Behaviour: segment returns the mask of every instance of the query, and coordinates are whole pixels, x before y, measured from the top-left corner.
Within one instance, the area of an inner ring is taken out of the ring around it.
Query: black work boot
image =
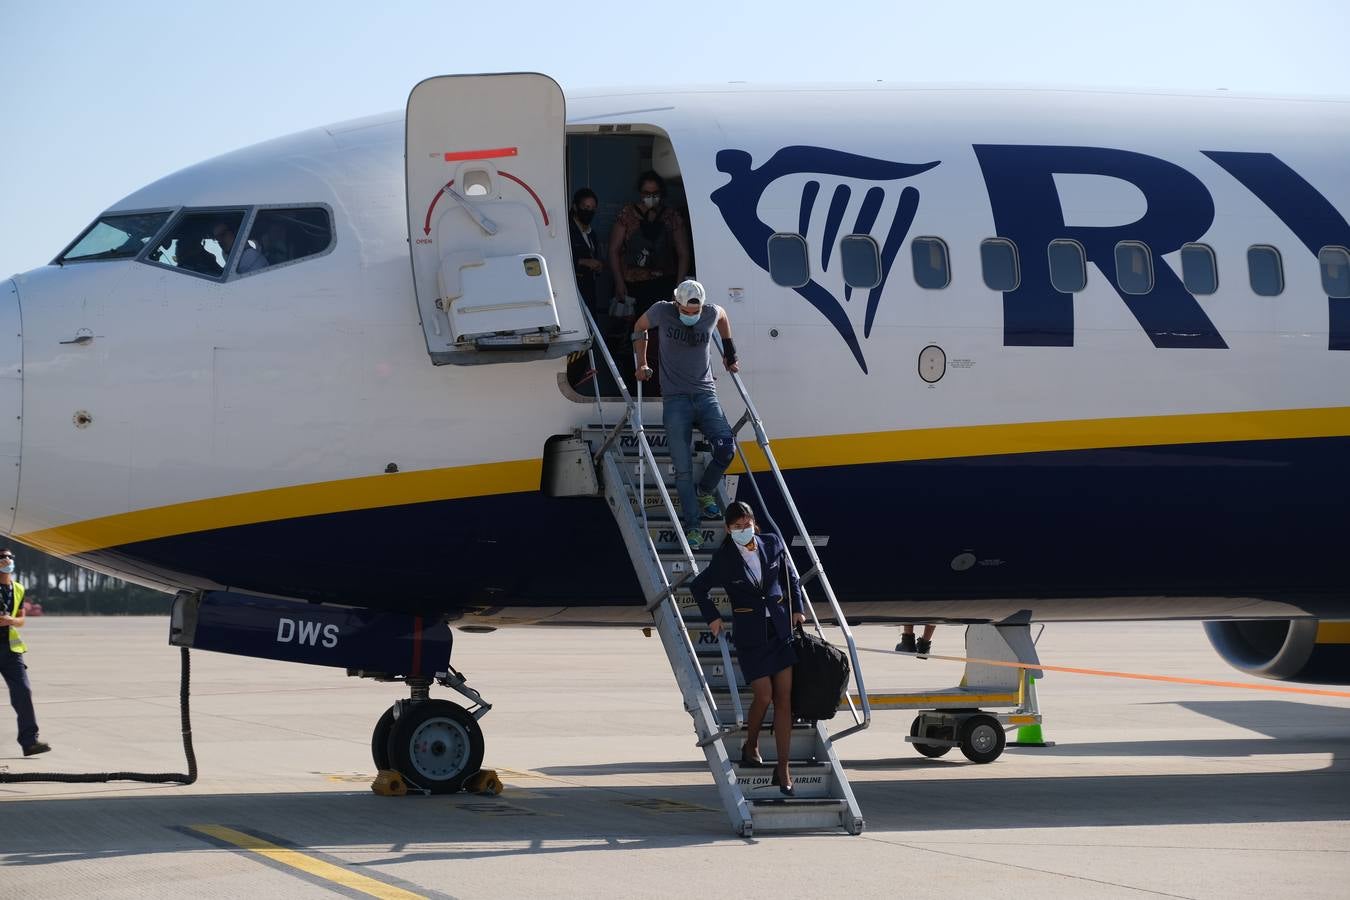
[[[921,658],[928,654],[931,649],[931,640],[919,638],[916,643],[916,652]]]
[[[911,653],[915,652],[916,646],[915,634],[911,633],[903,633],[900,642],[896,645],[895,650],[899,652]]]
[[[48,752],[52,749],[50,745],[39,740],[30,745],[23,748],[23,753],[25,757]]]

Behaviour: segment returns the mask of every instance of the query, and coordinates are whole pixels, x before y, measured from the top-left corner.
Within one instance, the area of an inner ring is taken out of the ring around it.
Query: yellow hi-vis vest
[[[13,592],[13,607],[9,615],[17,617],[22,609],[23,596],[25,591],[23,586],[15,580],[12,584]],[[26,647],[20,636],[18,628],[12,626],[8,628],[10,650],[15,653],[22,653],[26,651]]]

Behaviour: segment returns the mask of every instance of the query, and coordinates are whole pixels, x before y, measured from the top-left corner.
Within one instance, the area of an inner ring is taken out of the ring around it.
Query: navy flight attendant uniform
[[[793,666],[797,660],[792,645],[792,615],[803,611],[802,592],[799,578],[787,563],[783,541],[777,535],[762,533],[755,536],[762,578],[756,580],[735,542],[728,538],[718,547],[708,565],[691,583],[691,591],[706,621],[710,623],[721,616],[708,596],[711,588],[721,585],[727,593],[732,609],[732,627],[740,667],[747,683]]]

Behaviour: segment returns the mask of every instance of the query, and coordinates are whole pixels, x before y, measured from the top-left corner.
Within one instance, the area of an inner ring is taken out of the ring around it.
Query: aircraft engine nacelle
[[[1282,681],[1322,684],[1350,684],[1350,622],[1331,622],[1314,619],[1214,621],[1205,623],[1206,634],[1214,648],[1227,663],[1245,673]]]

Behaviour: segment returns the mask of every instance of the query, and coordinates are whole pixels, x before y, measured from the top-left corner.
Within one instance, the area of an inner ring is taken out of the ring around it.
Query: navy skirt
[[[797,659],[790,634],[784,638],[778,635],[774,626],[770,620],[766,619],[765,624],[768,639],[761,645],[746,647],[737,646],[738,660],[743,678],[747,684],[759,678],[770,676],[796,664]]]

